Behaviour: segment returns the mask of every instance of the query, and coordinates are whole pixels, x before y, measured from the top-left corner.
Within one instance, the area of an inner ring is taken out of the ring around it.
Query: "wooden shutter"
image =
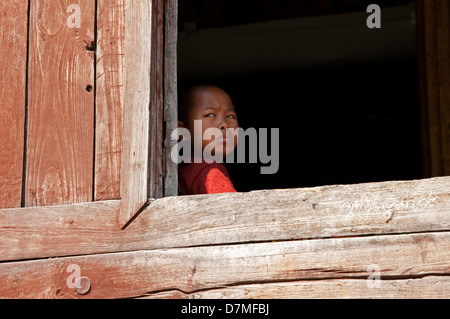
[[[1,110],[1,175],[0,210],[3,240],[2,260],[37,258],[45,256],[78,254],[83,251],[98,252],[111,251],[107,244],[96,245],[90,236],[108,228],[114,238],[154,199],[177,194],[176,164],[165,158],[173,144],[169,132],[176,127],[176,65],[177,1],[149,0],[124,0],[112,1],[100,0],[52,1],[40,0],[27,3],[19,0],[3,2],[0,6],[3,15],[1,39],[7,44],[0,48],[1,65],[4,76],[0,79],[2,105]],[[82,25],[70,28],[69,22],[78,7]],[[18,225],[27,235],[22,234],[19,241],[14,240],[14,253],[9,255],[9,241],[22,232],[12,225]],[[72,226],[82,231],[83,235],[70,236]],[[48,233],[59,234],[58,240],[48,238]],[[82,237],[88,240],[84,246]],[[59,248],[51,247],[56,242]]]
[[[119,1],[62,0],[56,1],[38,0],[29,2],[17,1],[2,2],[2,39],[6,44],[0,50],[3,72],[0,95],[4,103],[1,108],[0,185],[0,208],[41,207],[87,203],[95,201],[120,200],[117,215],[119,225],[123,227],[153,199],[176,194],[176,165],[164,159],[172,142],[164,140],[167,131],[176,126],[176,74],[164,77],[164,11],[164,0]],[[176,28],[165,30],[175,40],[167,44],[167,60],[165,68],[169,71],[175,70],[176,56]],[[164,104],[165,95],[169,103]],[[169,177],[165,185],[166,172]]]

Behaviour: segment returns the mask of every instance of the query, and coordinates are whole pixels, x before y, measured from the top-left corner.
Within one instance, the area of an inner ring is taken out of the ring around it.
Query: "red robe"
[[[214,162],[209,164],[204,161],[201,163],[194,163],[192,159],[192,163],[183,163],[179,165],[178,170],[179,185],[181,190],[182,195],[211,194],[217,193],[236,192],[236,191],[231,181],[226,167],[222,164]]]

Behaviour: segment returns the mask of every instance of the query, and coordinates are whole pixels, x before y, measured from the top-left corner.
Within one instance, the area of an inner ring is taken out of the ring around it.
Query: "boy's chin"
[[[203,154],[203,158],[206,159],[211,159],[219,161],[224,161],[222,160],[226,157],[226,153],[220,152],[215,152],[211,154]]]
[[[211,148],[206,149],[206,152],[204,147],[203,149],[203,157],[206,157],[210,155],[214,157],[225,157],[232,153],[234,151],[235,147],[233,146],[226,147],[224,144],[222,148],[218,146],[211,149]]]
[[[208,162],[214,162],[221,163],[225,162],[226,157],[232,153],[233,151],[232,149],[231,151],[215,152],[214,152],[211,154],[203,154],[203,159]]]

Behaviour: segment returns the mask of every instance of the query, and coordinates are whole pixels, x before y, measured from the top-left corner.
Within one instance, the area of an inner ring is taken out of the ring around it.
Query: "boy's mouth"
[[[222,131],[222,140],[225,141],[229,141],[230,140],[225,131]]]

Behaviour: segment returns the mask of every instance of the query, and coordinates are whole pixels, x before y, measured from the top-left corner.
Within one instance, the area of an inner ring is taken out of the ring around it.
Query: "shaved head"
[[[181,97],[179,104],[178,110],[178,114],[179,120],[185,123],[189,120],[189,114],[192,109],[195,105],[195,101],[203,94],[211,92],[212,93],[216,93],[223,94],[227,96],[229,95],[225,91],[218,87],[213,85],[197,85],[191,87],[184,92]]]

